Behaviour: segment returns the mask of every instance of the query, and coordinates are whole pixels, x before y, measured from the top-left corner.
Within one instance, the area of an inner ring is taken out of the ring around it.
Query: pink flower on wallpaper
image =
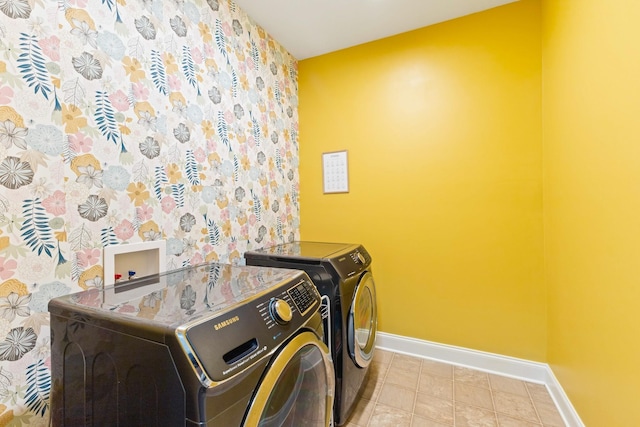
[[[84,8],[87,6],[88,0],[69,0],[69,3],[78,7],[79,8]]]
[[[201,64],[203,60],[203,58],[202,51],[198,48],[196,47],[191,50],[191,53],[193,61],[197,64]],[[209,45],[205,45],[205,47],[207,46]]]
[[[252,226],[256,224],[257,222],[257,218],[255,214],[251,214],[249,217],[249,222]]]
[[[213,43],[208,43],[204,45],[204,51],[207,58],[214,58],[216,55]]]
[[[226,36],[230,36],[234,33],[233,32],[232,28],[228,21],[224,21],[226,22],[223,22],[222,27],[223,31]]]
[[[176,75],[172,74],[168,76],[168,80],[169,86],[173,91],[179,91],[181,87],[181,81],[179,77]]]
[[[0,280],[6,280],[13,276],[17,267],[17,262],[12,259],[5,259],[4,257],[0,257]]]
[[[191,258],[190,263],[191,265],[195,265],[200,264],[204,262],[204,259],[201,254],[197,253]]]
[[[122,90],[118,90],[118,91],[110,95],[109,99],[115,108],[120,111],[124,111],[128,110],[130,106],[128,98],[126,94]]]
[[[42,201],[42,205],[47,212],[55,216],[60,216],[66,214],[66,196],[64,192],[60,190],[56,190],[52,195],[46,198]]]
[[[228,221],[230,217],[230,213],[228,207],[227,209],[223,209],[220,213],[220,219],[226,221]]]
[[[216,143],[213,139],[208,139],[207,141],[206,139],[207,147],[208,151],[211,152],[215,153],[216,151],[217,144]]]
[[[5,105],[9,104],[13,97],[14,93],[12,89],[8,86],[7,86],[0,88],[0,104]]]
[[[125,304],[123,305],[117,309],[117,312],[122,313],[134,313],[136,310],[135,306],[134,306],[130,304]]]
[[[114,231],[117,237],[121,240],[125,241],[129,239],[133,236],[134,232],[133,226],[131,222],[126,219],[122,221],[115,227]]]
[[[176,206],[175,200],[170,196],[168,196],[163,198],[161,202],[162,210],[166,213],[170,213]]]
[[[42,50],[44,54],[54,61],[60,61],[60,40],[57,36],[53,35],[45,39],[41,39],[38,43]]]
[[[139,82],[133,84],[133,92],[136,100],[139,101],[143,101],[148,99],[149,95],[149,90],[143,83]]]
[[[194,156],[197,162],[200,163],[204,163],[206,159],[206,153],[202,147],[198,147],[195,151],[194,149]]]
[[[233,111],[230,110],[226,110],[224,113],[224,117],[225,119],[228,123],[232,123],[235,121],[235,117]]]
[[[81,133],[77,133],[75,134],[69,135],[69,143],[72,150],[76,153],[87,153],[91,151],[93,146],[93,140],[87,136]]]
[[[86,268],[96,264],[100,260],[101,252],[98,248],[91,249],[86,249],[82,251],[77,252],[76,254],[78,262],[83,268]]]
[[[152,207],[146,204],[143,204],[136,209],[136,210],[138,218],[143,221],[147,221],[152,219],[153,217],[153,211],[154,211]]]

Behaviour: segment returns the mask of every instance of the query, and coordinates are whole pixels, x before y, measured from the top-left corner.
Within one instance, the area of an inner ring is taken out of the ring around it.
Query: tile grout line
[[[418,394],[420,386],[420,380],[422,372],[423,365],[423,361],[421,359],[420,361],[420,367],[418,373],[418,379],[415,390],[414,400],[412,408],[410,422],[410,427],[411,425],[412,427],[415,414],[416,406],[418,398]]]
[[[392,356],[387,365],[382,379],[380,389],[373,399],[372,397],[373,406],[371,414],[370,414],[365,427],[375,427],[371,425],[371,419],[373,418],[373,414],[378,403],[380,395],[388,376],[393,360],[398,353],[392,352]],[[378,383],[376,380],[376,387]]]
[[[489,387],[490,394],[492,402],[493,412],[496,425],[497,426],[499,426],[498,414],[495,400],[493,384],[492,383],[491,376],[487,374],[487,379]]]
[[[530,390],[529,389],[525,382],[525,389],[532,405],[539,422],[540,426],[543,426],[544,424],[541,418],[534,400]]]

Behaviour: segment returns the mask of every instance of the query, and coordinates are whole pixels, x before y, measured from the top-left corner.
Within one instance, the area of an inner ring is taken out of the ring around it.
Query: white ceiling
[[[297,59],[301,60],[405,32],[513,2],[518,0],[234,0],[241,8]]]

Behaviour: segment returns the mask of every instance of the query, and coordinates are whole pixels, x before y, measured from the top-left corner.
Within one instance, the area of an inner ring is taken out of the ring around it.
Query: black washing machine
[[[205,264],[130,281],[102,290],[93,289],[51,300],[52,366],[51,414],[53,426],[135,426],[282,427],[312,426],[325,427],[331,424],[334,387],[334,374],[329,350],[322,340],[323,322],[319,310],[322,298],[305,272],[291,270],[214,264]]]
[[[375,286],[371,270],[371,257],[362,245],[354,244],[298,241],[244,253],[247,265],[290,268],[303,270],[310,276],[328,306],[327,315],[326,341],[329,347],[334,364],[336,379],[336,390],[334,408],[334,420],[337,425],[341,425],[347,421],[363,388],[365,377],[374,353],[377,327],[377,311]]]

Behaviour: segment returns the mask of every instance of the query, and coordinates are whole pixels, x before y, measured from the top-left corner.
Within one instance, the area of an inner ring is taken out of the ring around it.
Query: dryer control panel
[[[361,246],[358,247],[347,252],[337,254],[330,260],[331,264],[342,278],[347,278],[362,272],[370,266],[371,262],[371,257],[367,251]]]

